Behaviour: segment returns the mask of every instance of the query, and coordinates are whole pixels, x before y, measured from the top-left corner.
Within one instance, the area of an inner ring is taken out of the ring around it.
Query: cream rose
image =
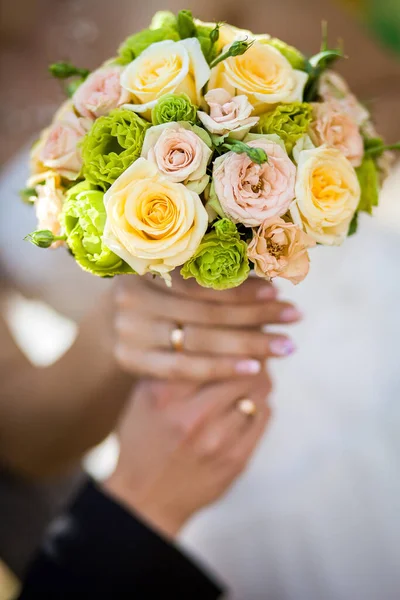
[[[115,66],[104,67],[93,72],[78,88],[73,97],[73,102],[76,109],[82,116],[94,119],[107,114],[112,110],[130,101],[130,93],[121,86],[120,80],[123,67]]]
[[[209,176],[205,173],[212,154],[210,147],[211,140],[206,132],[202,129],[185,122],[176,123],[171,122],[152,127],[147,131],[142,150],[142,156],[155,165],[161,174],[171,181],[184,183],[194,191],[199,194],[203,192],[209,181]],[[209,145],[203,141],[208,140]]]
[[[295,189],[296,199],[291,208],[291,214],[294,222],[304,226],[305,231],[317,242],[327,245],[340,245],[347,235],[350,223],[358,206],[360,199],[360,187],[355,169],[340,151],[336,149],[322,146],[318,148],[304,151],[299,153],[297,176]]]
[[[194,255],[207,229],[208,223],[207,213],[198,195],[181,184],[172,182],[160,174],[155,165],[143,158],[139,158],[120,176],[106,193],[104,199],[107,216],[103,239],[104,244],[125,261],[140,275],[149,272],[161,275],[168,281],[171,277],[167,274],[176,267],[183,264]]]
[[[246,95],[258,114],[266,111],[278,103],[302,102],[304,87],[308,78],[307,74],[301,71],[293,69],[289,62],[280,52],[270,45],[256,41],[244,54],[226,59],[212,69],[208,89],[224,88],[232,95]]]
[[[307,276],[309,269],[309,262],[308,248],[315,246],[316,242],[297,225],[279,218],[276,219],[265,221],[258,230],[254,230],[254,236],[248,247],[248,258],[255,264],[255,271],[258,276],[269,279],[277,277],[285,278],[295,284],[299,283]]]
[[[210,109],[210,113],[198,111],[198,117],[206,129],[213,134],[222,135],[229,134],[231,138],[242,140],[252,128],[257,124],[259,117],[250,117],[253,111],[253,107],[245,95],[233,96],[221,87],[208,92],[204,98]]]
[[[155,105],[158,98],[167,93],[186,93],[194,104],[200,104],[202,96],[202,89],[210,77],[210,69],[203,55],[199,41],[193,37],[178,42],[170,41],[164,41],[152,44],[136,59],[126,66],[121,76],[121,84],[132,96],[132,104],[127,104],[123,107],[149,116],[151,110]]]
[[[310,130],[310,136],[315,145],[321,145],[325,144],[341,151],[351,163],[355,167],[360,166],[364,152],[364,142],[356,122],[346,113],[338,109],[340,108],[335,102],[325,102],[313,104],[314,120],[311,125]]]
[[[77,179],[81,170],[82,164],[82,157],[79,143],[89,130],[93,123],[91,119],[76,116],[72,103],[68,101],[61,108],[56,115],[52,125],[44,131],[40,140],[34,150],[34,159],[39,170],[50,169],[66,179],[73,180]]]
[[[62,191],[59,187],[59,177],[55,176],[46,179],[45,184],[36,186],[37,197],[35,200],[35,208],[38,224],[37,226],[38,230],[50,230],[55,236],[59,236],[61,232],[60,216],[64,200],[64,196]],[[56,248],[62,244],[62,240],[52,243],[52,248]]]
[[[222,209],[223,213],[233,221],[250,227],[259,226],[263,221],[285,214],[295,196],[294,189],[296,168],[281,145],[263,136],[259,136],[257,140],[247,142],[249,146],[263,149],[268,157],[268,161],[260,165],[255,163],[245,154],[238,154],[231,151],[216,159],[214,163],[213,176],[213,187]],[[211,206],[215,207],[211,200]]]

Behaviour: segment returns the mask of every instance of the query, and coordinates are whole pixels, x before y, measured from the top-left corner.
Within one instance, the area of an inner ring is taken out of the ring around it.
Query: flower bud
[[[55,240],[60,239],[53,235],[52,231],[46,230],[41,230],[37,231],[31,233],[24,238],[25,241],[28,241],[37,246],[41,248],[49,248]]]
[[[66,79],[73,76],[79,76],[85,78],[89,75],[90,71],[85,69],[78,68],[68,62],[59,61],[61,62],[54,63],[49,66],[49,70],[52,76],[59,79]]]

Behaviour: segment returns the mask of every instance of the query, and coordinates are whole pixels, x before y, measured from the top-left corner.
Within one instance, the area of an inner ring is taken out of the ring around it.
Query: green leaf
[[[25,188],[20,190],[19,195],[22,201],[28,204],[32,204],[33,202],[32,198],[37,197],[37,193],[35,189],[36,188]]]
[[[357,211],[354,215],[349,227],[348,235],[349,237],[353,235],[357,232],[358,226],[358,213]]]
[[[197,33],[196,25],[195,25],[192,14],[190,10],[182,10],[178,12],[177,22],[177,26],[179,35],[181,39],[196,37]]]
[[[372,214],[372,208],[378,206],[379,200],[379,176],[377,168],[373,159],[365,155],[361,166],[356,169],[357,176],[361,187],[361,195],[358,210]]]
[[[84,81],[84,78],[79,78],[71,81],[66,84],[65,89],[67,96],[70,98],[74,95],[76,91]]]

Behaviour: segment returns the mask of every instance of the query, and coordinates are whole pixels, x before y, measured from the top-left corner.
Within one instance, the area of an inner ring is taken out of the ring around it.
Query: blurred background
[[[282,293],[299,304],[307,319],[293,332],[299,351],[288,363],[275,365],[274,421],[248,472],[223,502],[196,518],[182,535],[182,543],[198,554],[230,584],[234,600],[397,600],[400,595],[400,389],[399,341],[400,337],[400,168],[395,164],[374,219],[362,218],[358,234],[339,249],[318,249],[313,253],[311,276],[298,288],[282,285]],[[29,146],[64,98],[61,86],[48,75],[47,64],[64,59],[90,69],[113,55],[124,37],[147,26],[155,10],[190,8],[201,19],[225,21],[257,33],[268,32],[312,55],[320,46],[322,18],[328,21],[330,42],[343,39],[348,58],[338,66],[359,98],[372,109],[378,130],[390,143],[400,139],[400,0],[255,0],[251,2],[203,0],[202,4],[174,0],[139,2],[124,0],[0,0],[0,262],[15,284],[17,292],[8,299],[6,307],[9,325],[18,343],[34,363],[42,367],[57,359],[73,342],[82,316],[97,300],[108,284],[81,273],[65,252],[44,252],[21,241],[34,226],[33,210],[20,202],[17,194],[27,175]],[[104,476],[113,464],[117,450],[112,439],[86,459],[86,467],[98,477]]]

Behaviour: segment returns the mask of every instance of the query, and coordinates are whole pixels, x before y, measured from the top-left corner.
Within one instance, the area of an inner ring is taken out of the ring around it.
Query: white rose
[[[358,206],[360,199],[360,187],[355,170],[346,157],[337,149],[321,146],[321,147],[300,152],[298,159],[298,165],[295,189],[296,199],[291,206],[291,215],[295,223],[303,226],[306,232],[317,242],[327,245],[340,245],[347,236],[350,223]]]
[[[197,126],[193,126],[186,122],[171,122],[155,126],[150,128],[146,133],[141,155],[155,165],[161,174],[171,181],[187,184],[192,190],[199,194],[203,192],[209,181],[209,177],[206,173],[207,167],[212,155],[211,140],[206,132]]]
[[[194,104],[200,104],[202,95],[202,89],[210,77],[210,69],[203,55],[199,41],[195,38],[189,38],[177,42],[173,41],[164,41],[152,44],[137,58],[127,65],[121,76],[121,86],[132,94],[132,104],[127,104],[123,107],[139,113],[145,113],[149,116],[159,97],[167,93],[186,93]]]
[[[206,129],[213,134],[222,135],[228,134],[233,138],[241,140],[245,137],[252,127],[257,124],[259,117],[250,117],[253,111],[253,107],[245,95],[233,96],[221,87],[210,91],[206,94],[204,98],[210,109],[210,114],[198,110],[198,117]]]
[[[224,88],[232,95],[246,95],[258,114],[270,109],[273,104],[281,103],[302,102],[304,89],[308,76],[305,72],[293,69],[287,59],[276,49],[270,45],[256,41],[244,54],[226,59],[212,69],[208,89]]]

